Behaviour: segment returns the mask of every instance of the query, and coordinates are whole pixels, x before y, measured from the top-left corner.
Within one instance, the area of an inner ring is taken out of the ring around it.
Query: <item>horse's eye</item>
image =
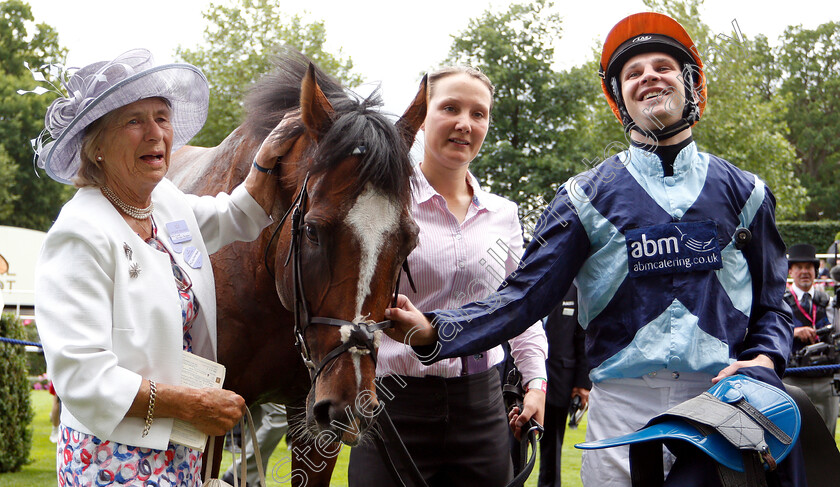
[[[319,243],[317,230],[316,230],[315,226],[308,223],[304,224],[304,231],[307,238],[314,243],[317,244]]]

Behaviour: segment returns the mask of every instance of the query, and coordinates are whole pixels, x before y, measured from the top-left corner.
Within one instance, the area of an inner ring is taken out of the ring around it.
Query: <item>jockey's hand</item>
[[[809,344],[816,343],[817,339],[816,331],[813,327],[807,326],[803,326],[799,327],[794,327],[794,337],[802,342]]]
[[[387,308],[385,312],[385,318],[393,321],[394,326],[384,330],[387,335],[394,340],[402,342],[410,346],[432,345],[437,342],[437,333],[429,321],[410,301],[405,295],[399,294],[397,300],[397,308]]]
[[[720,371],[718,375],[712,379],[712,384],[716,384],[721,380],[725,378],[736,374],[740,368],[759,366],[768,367],[766,368],[774,369],[774,363],[768,356],[761,354],[755,357],[754,359],[741,361],[737,361],[728,366]]]
[[[545,404],[546,394],[538,388],[531,388],[525,395],[523,401],[523,410],[520,414],[519,407],[513,407],[508,415],[510,427],[516,439],[520,441],[523,430],[527,433],[529,420],[534,419],[538,424],[542,425],[544,420]]]
[[[576,387],[572,389],[571,395],[572,399],[576,395],[581,397],[581,407],[586,408],[588,404],[588,400],[590,391],[591,390],[583,388]]]
[[[287,135],[297,122],[300,117],[300,111],[297,109],[286,114],[279,124],[274,128],[264,140],[257,152],[255,159],[258,165],[264,168],[269,169],[274,168],[280,158],[288,152],[297,140],[297,136],[289,139]],[[282,139],[286,139],[281,143],[277,142]]]

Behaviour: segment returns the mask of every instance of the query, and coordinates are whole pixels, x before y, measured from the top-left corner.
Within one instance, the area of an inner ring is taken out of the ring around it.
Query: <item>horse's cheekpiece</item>
[[[785,458],[791,450],[799,435],[801,420],[799,409],[788,394],[773,386],[743,375],[735,375],[724,379],[702,394],[678,405],[653,419],[643,428],[636,432],[618,437],[574,445],[581,449],[597,449],[655,441],[665,443],[672,452],[681,448],[679,442],[687,442],[696,447],[724,466],[738,472],[745,472],[742,452],[757,452],[766,469],[775,469],[776,463]]]
[[[296,198],[280,220],[269,241],[264,258],[266,267],[274,279],[268,260],[268,247],[291,213],[292,222],[290,247],[284,265],[293,264],[294,316],[294,328],[295,344],[304,363],[310,371],[311,387],[315,387],[316,380],[325,366],[344,352],[354,348],[358,350],[365,349],[369,352],[375,364],[377,349],[374,332],[393,326],[391,320],[357,323],[340,319],[325,317],[312,317],[305,301],[301,266],[300,249],[303,217],[307,213],[309,172],[307,173]],[[308,327],[315,324],[325,325],[350,329],[350,334],[344,342],[332,350],[317,364],[312,359],[312,355],[305,338],[305,332]],[[402,268],[406,273],[412,289],[416,289],[408,269],[407,260],[402,263]],[[396,308],[396,302],[400,279],[398,273],[392,306]],[[366,151],[365,146],[358,146],[350,155],[363,155]]]

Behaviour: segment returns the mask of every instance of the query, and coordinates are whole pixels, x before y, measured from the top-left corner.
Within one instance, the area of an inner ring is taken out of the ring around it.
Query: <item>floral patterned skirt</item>
[[[125,445],[111,441],[104,441],[93,435],[76,431],[62,424],[57,449],[58,486],[77,487],[124,486],[163,487],[200,487],[201,452],[181,445],[170,444],[166,450],[156,450]]]

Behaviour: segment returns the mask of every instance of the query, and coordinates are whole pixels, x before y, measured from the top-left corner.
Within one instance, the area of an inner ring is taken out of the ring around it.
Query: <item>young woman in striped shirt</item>
[[[468,67],[448,67],[429,74],[428,110],[424,125],[424,154],[412,182],[412,214],[420,229],[418,246],[407,259],[418,291],[414,294],[404,279],[400,289],[420,310],[451,309],[491,294],[516,266],[524,244],[515,203],[483,190],[468,169],[482,145],[489,126],[494,86],[482,72]],[[430,486],[504,486],[512,477],[506,417],[503,406],[499,374],[495,366],[505,358],[501,345],[472,356],[443,360],[429,366],[422,365],[408,346],[383,336],[378,355],[379,395],[408,449]],[[512,355],[528,387],[522,415],[541,422],[544,409],[547,343],[540,321],[510,341]],[[373,444],[353,448],[350,459],[349,486],[395,485]]]

